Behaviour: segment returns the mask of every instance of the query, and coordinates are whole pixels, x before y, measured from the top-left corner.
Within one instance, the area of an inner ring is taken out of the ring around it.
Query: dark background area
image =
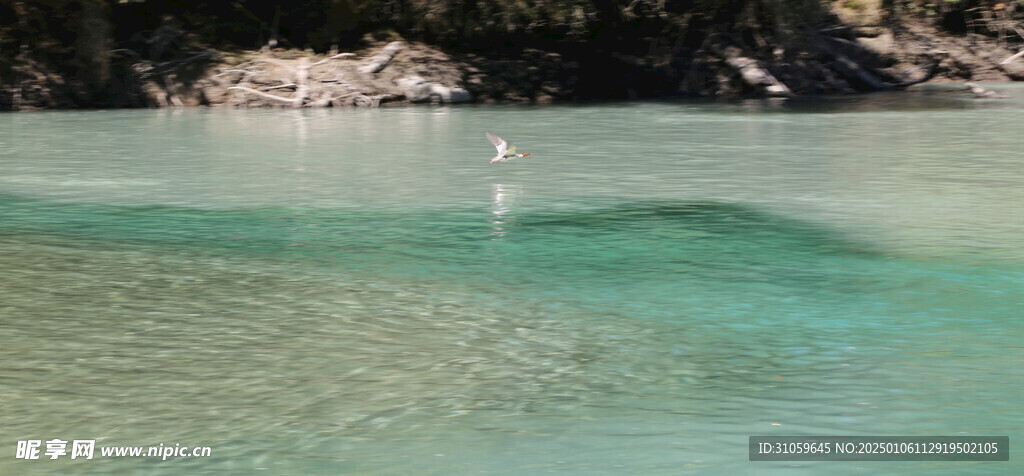
[[[699,94],[723,89],[716,48],[735,45],[747,56],[773,62],[768,66],[786,82],[786,75],[815,77],[828,73],[797,65],[802,58],[818,62],[823,55],[809,47],[821,31],[837,31],[836,9],[855,11],[876,8],[883,25],[891,29],[910,18],[955,36],[972,33],[995,37],[1006,32],[971,27],[981,13],[1024,11],[1016,2],[955,1],[765,0],[681,1],[664,0],[495,0],[297,0],[289,2],[234,0],[192,2],[164,0],[7,0],[0,4],[0,108],[10,109],[13,101],[40,102],[39,107],[95,107],[137,105],[123,99],[140,81],[132,66],[142,61],[153,63],[193,60],[199,52],[257,49],[266,45],[325,53],[335,47],[343,51],[366,47],[376,39],[397,38],[423,42],[450,52],[494,60],[525,58],[527,51],[553,52],[577,70],[567,98],[620,98]],[[805,92],[831,92],[830,87],[811,86]],[[871,89],[851,81],[853,90]],[[738,87],[736,94],[757,93]],[[1019,41],[1014,32],[1004,42]],[[212,61],[212,54],[197,60]]]

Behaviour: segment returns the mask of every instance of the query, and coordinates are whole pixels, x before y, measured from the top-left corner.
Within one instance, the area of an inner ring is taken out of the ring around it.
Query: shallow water
[[[22,439],[98,439],[97,445],[197,444],[213,448],[208,459],[97,458],[90,461],[0,461],[2,473],[303,474],[834,474],[1014,474],[1024,469],[1018,458],[1007,462],[790,463],[746,461],[748,435],[1010,435],[1011,447],[1022,436],[1024,269],[1024,170],[1018,126],[1024,100],[975,101],[939,89],[919,93],[797,103],[651,103],[531,107],[402,108],[367,111],[91,111],[0,115],[0,372],[0,433],[9,449]],[[536,156],[491,167],[488,129]]]

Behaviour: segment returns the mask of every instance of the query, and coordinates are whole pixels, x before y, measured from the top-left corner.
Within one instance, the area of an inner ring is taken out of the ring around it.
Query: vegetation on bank
[[[254,0],[17,0],[0,3],[0,110],[33,107],[121,107],[154,105],[148,97],[173,83],[186,85],[208,74],[212,65],[232,64],[248,50],[294,49],[327,58],[341,51],[360,51],[384,40],[405,39],[446,51],[467,72],[480,71],[484,81],[466,85],[474,95],[500,100],[517,100],[743,94],[779,95],[846,92],[898,88],[938,75],[966,79],[1024,79],[1018,66],[992,66],[1024,45],[1024,1],[942,0],[492,0],[295,0],[291,2],[258,2]]]

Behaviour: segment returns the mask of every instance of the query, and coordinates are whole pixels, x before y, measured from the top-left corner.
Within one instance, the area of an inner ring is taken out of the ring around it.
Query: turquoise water
[[[748,435],[1009,435],[1013,448],[1021,433],[1024,350],[1023,140],[1016,129],[1024,101],[977,101],[938,91],[799,104],[766,102],[382,109],[373,111],[95,111],[0,115],[0,357],[0,433],[10,455],[22,439],[96,439],[98,445],[211,446],[209,458],[97,458],[90,461],[0,459],[3,473],[290,474],[875,474],[1015,474],[1021,462],[747,462]],[[492,167],[488,129],[536,156]]]

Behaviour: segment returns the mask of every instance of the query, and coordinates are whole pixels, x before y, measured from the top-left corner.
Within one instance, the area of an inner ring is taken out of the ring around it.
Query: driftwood
[[[384,69],[397,53],[405,47],[405,43],[401,41],[394,41],[385,46],[382,50],[372,57],[362,66],[357,70],[361,73],[366,74],[376,73]]]
[[[307,107],[325,107],[340,99],[357,94],[349,91],[353,89],[341,80],[343,73],[334,71],[335,77],[329,81],[335,88],[340,86],[348,89],[340,95],[333,89],[324,89],[319,87],[319,83],[326,82],[318,78],[318,87],[311,86],[310,77],[312,68],[330,63],[333,60],[346,59],[356,55],[350,53],[340,53],[319,61],[311,63],[308,57],[301,57],[296,61],[287,61],[270,58],[261,58],[253,61],[249,66],[225,71],[219,75],[241,72],[243,75],[237,84],[226,89],[241,91],[271,101],[294,108]],[[279,80],[279,85],[267,87],[261,90],[247,85],[258,72],[253,69],[258,63],[265,63],[274,65],[283,70],[292,74],[292,78],[287,80]],[[293,94],[287,97],[267,92],[293,88]],[[324,75],[331,74],[330,70]]]
[[[777,79],[755,59],[744,56],[740,48],[733,46],[716,46],[716,51],[732,69],[739,73],[745,83],[768,96],[789,96],[792,91]]]
[[[841,52],[840,48],[859,57],[872,57],[876,53],[856,42],[830,36],[818,36],[819,41],[814,42],[816,48],[833,59],[833,69],[845,78],[861,86],[863,90],[881,91],[905,88],[931,79],[937,72],[938,62],[915,67],[898,79],[855,61]],[[925,69],[926,73],[922,77],[912,80],[908,79],[912,74],[921,69]],[[831,42],[837,47],[830,46]]]
[[[1021,50],[1021,51],[1011,56],[999,63],[1000,65],[1004,65],[1008,64],[1017,59],[1023,56],[1024,56],[1024,49]]]
[[[238,90],[257,95],[266,99],[283,103],[289,105],[294,108],[302,107],[309,95],[309,88],[308,81],[310,65],[308,57],[301,57],[296,66],[272,59],[263,59],[255,60],[276,64],[292,71],[295,78],[293,82],[273,88],[268,88],[268,90],[294,86],[296,92],[290,97],[285,97],[272,94],[249,87],[245,86],[236,86],[228,88],[230,90]]]
[[[834,56],[836,69],[843,76],[867,86],[870,90],[881,91],[900,89],[924,82],[934,77],[937,70],[937,63],[917,66],[904,74],[901,82],[890,82],[879,79],[882,75],[869,68],[861,66],[844,56],[838,54]],[[916,70],[925,69],[926,73],[920,78],[913,80],[907,80]]]
[[[338,53],[333,47],[330,56],[317,58],[297,55],[291,59],[262,55],[248,62],[222,69],[210,79],[203,95],[209,103],[242,106],[269,106],[299,108],[334,107],[378,107],[384,102],[404,98],[411,102],[431,101],[441,103],[455,103],[473,101],[473,96],[459,85],[461,79],[457,70],[439,73],[433,71],[420,77],[412,73],[404,55],[398,60],[394,60],[398,51],[406,47],[414,57],[422,48],[416,45],[410,46],[402,42],[393,42],[381,48],[369,60],[349,61],[355,53]],[[378,71],[390,62],[384,74],[362,74],[367,66]]]
[[[876,91],[894,89],[895,85],[889,84],[881,80],[856,63],[841,54],[835,53],[833,56],[835,63],[835,70],[843,76]]]

